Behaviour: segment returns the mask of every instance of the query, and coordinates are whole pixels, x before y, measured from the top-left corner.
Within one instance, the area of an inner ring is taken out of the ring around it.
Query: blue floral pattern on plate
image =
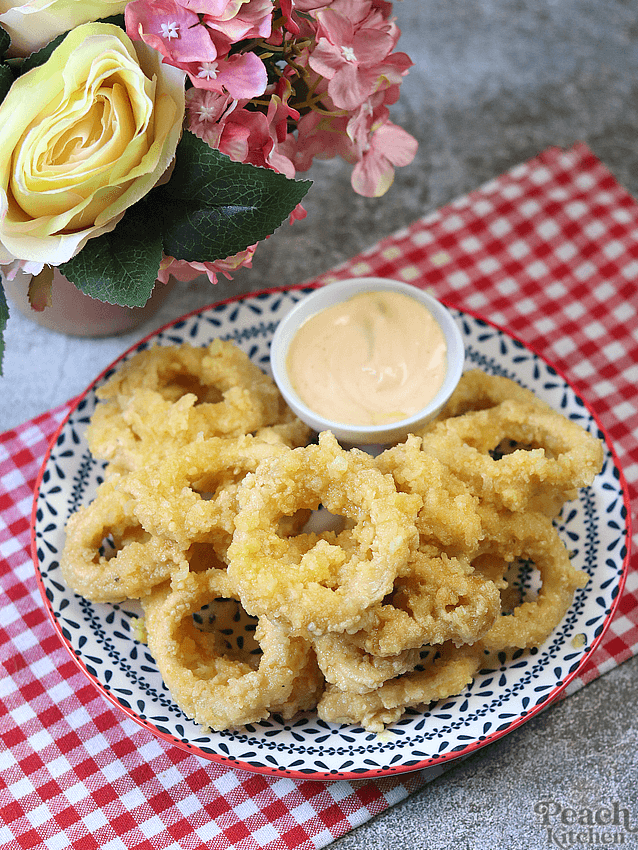
[[[76,663],[109,700],[155,734],[202,757],[260,773],[324,779],[366,778],[418,770],[465,755],[514,729],[553,700],[582,667],[608,624],[623,582],[627,553],[627,510],[620,472],[607,442],[603,469],[592,487],[582,490],[577,500],[567,504],[558,521],[559,531],[573,555],[574,563],[590,575],[588,586],[577,594],[569,612],[548,640],[537,649],[501,654],[497,668],[482,671],[462,694],[418,710],[411,710],[381,736],[356,727],[327,724],[308,712],[286,722],[276,717],[235,731],[207,733],[187,718],[174,703],[138,630],[138,603],[98,604],[89,602],[65,587],[58,563],[64,543],[64,526],[69,514],[91,499],[104,471],[90,454],[83,434],[96,404],[95,390],[133,353],[154,343],[204,345],[217,336],[235,341],[264,371],[269,371],[269,344],[278,321],[307,290],[301,288],[265,292],[214,305],[180,319],[142,341],[101,376],[80,399],[61,428],[43,466],[36,496],[33,548],[40,588],[53,624]],[[478,318],[453,309],[466,345],[466,366],[515,379],[588,430],[606,440],[591,412],[553,367],[503,331]],[[242,633],[229,639],[244,641]],[[251,623],[237,628],[251,630]]]

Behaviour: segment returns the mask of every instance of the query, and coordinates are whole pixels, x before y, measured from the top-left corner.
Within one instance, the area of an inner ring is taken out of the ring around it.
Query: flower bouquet
[[[53,269],[58,268],[80,291],[98,300],[130,307],[145,305],[157,281],[188,280],[205,273],[212,282],[251,262],[256,246],[283,223],[306,216],[301,203],[311,184],[295,178],[317,158],[341,157],[352,164],[352,188],[363,196],[379,197],[391,186],[395,167],[410,164],[416,152],[416,140],[390,121],[389,107],[398,100],[400,83],[413,63],[395,48],[400,35],[387,0],[131,0],[22,0],[0,4],[0,272],[9,280],[20,271],[30,275],[29,302],[38,311],[50,304]],[[8,308],[0,287],[0,357]]]

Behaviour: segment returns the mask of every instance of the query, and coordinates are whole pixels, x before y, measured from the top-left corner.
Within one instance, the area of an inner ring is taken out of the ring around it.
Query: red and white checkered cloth
[[[41,602],[30,555],[30,518],[35,480],[50,439],[69,409],[66,404],[0,436],[0,848],[139,850],[229,848],[278,850],[322,847],[413,792],[432,777],[432,771],[370,781],[322,783],[250,774],[200,759],[158,739],[119,712],[81,674],[54,632]],[[638,500],[638,205],[582,143],[567,151],[552,149],[387,239],[318,280],[323,283],[342,277],[368,275],[391,277],[430,287],[440,299],[501,325],[558,367],[594,409],[613,443],[627,480],[634,517]],[[638,652],[638,551],[635,547],[625,590],[607,634],[571,692]]]

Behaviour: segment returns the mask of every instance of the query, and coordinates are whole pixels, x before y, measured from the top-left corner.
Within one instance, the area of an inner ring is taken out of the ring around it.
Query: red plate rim
[[[415,764],[401,765],[394,768],[382,768],[361,772],[336,771],[329,773],[293,771],[288,769],[253,765],[223,754],[206,752],[160,730],[123,705],[91,674],[62,633],[61,627],[49,603],[40,572],[35,533],[36,514],[40,488],[51,453],[62,431],[82,400],[102,378],[128,355],[145,342],[173,326],[199,314],[223,305],[271,294],[318,288],[325,284],[311,283],[292,286],[274,287],[236,295],[193,310],[159,327],[129,347],[98,375],[72,402],[72,406],[51,438],[36,480],[31,518],[31,552],[39,590],[49,618],[63,645],[79,669],[95,686],[104,697],[132,720],[165,742],[206,760],[254,773],[278,777],[308,780],[358,780],[379,778],[415,772],[463,758],[510,733],[555,702],[578,675],[600,643],[613,619],[625,586],[631,555],[631,514],[627,483],[613,444],[595,411],[576,389],[565,374],[533,347],[514,334],[478,313],[439,299],[447,308],[457,310],[482,322],[521,344],[526,350],[541,360],[559,376],[583,404],[599,429],[619,475],[619,485],[622,491],[625,511],[625,553],[617,592],[600,632],[580,661],[577,667],[549,693],[546,700],[523,714],[503,730],[497,730],[481,739],[469,743],[463,750],[440,754]]]

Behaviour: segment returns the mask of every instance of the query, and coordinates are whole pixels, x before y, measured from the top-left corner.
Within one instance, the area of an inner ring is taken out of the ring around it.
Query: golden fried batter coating
[[[397,492],[392,478],[381,473],[370,456],[360,451],[342,449],[330,432],[320,434],[318,444],[292,450],[264,460],[254,474],[245,477],[238,495],[239,506],[232,543],[228,551],[228,571],[249,613],[261,615],[266,612],[294,633],[311,637],[329,632],[354,631],[369,607],[382,599],[391,590],[394,579],[407,563],[418,538],[414,523],[421,499]],[[299,509],[315,509],[321,504],[331,513],[349,518],[355,524],[348,533],[355,546],[343,547],[338,539],[321,536],[298,558],[298,548],[278,533],[278,524],[282,516],[294,516]]]
[[[179,589],[172,590],[165,584],[143,600],[149,647],[175,700],[185,713],[205,728],[221,730],[260,721],[276,711],[290,717],[299,710],[314,706],[323,682],[308,644],[300,638],[293,638],[263,617],[258,622],[255,638],[261,649],[261,654],[254,660],[241,660],[225,653],[220,645],[220,636],[217,632],[197,629],[192,617],[208,603],[217,598],[237,599],[226,571],[213,569],[202,573],[192,573],[182,583]]]
[[[398,720],[405,711],[462,692],[493,653],[542,645],[559,623],[588,577],[575,569],[553,523],[564,502],[591,483],[602,466],[602,443],[512,380],[467,371],[440,416],[424,430],[374,457],[356,449],[344,450],[329,431],[310,443],[310,432],[285,405],[274,383],[233,344],[216,340],[207,347],[171,346],[150,349],[133,357],[104,385],[87,434],[92,452],[107,462],[106,477],[93,502],[70,516],[61,564],[65,582],[94,602],[141,598],[149,647],[176,702],[188,716],[206,728],[220,730],[313,709],[327,722],[360,724],[373,733]],[[230,620],[237,614],[252,621],[243,630],[255,638],[232,644]],[[534,597],[519,576],[533,576]],[[333,526],[320,526],[327,515]]]
[[[207,347],[198,348],[185,344],[178,346],[157,346],[137,353],[96,392],[100,400],[87,431],[89,446],[94,456],[109,461],[113,470],[128,471],[142,468],[150,459],[201,438],[218,437],[236,437],[274,426],[277,441],[285,443],[289,438],[295,445],[309,430],[291,414],[272,379],[250,360],[246,354],[232,343],[216,339]]]
[[[507,400],[513,400],[532,403],[542,409],[551,410],[550,406],[531,391],[513,380],[502,376],[491,375],[478,369],[472,369],[463,373],[458,384],[448,401],[435,420],[431,421],[420,434],[425,434],[439,421],[474,411],[492,408]]]
[[[420,647],[401,651],[385,658],[371,654],[357,645],[356,636],[332,633],[316,637],[312,642],[319,666],[327,682],[335,685],[341,689],[354,693],[367,693],[378,688],[386,681],[413,669],[420,661]]]
[[[492,580],[475,571],[468,561],[441,555],[432,556],[420,551],[412,555],[409,570],[396,579],[393,591],[383,602],[370,610],[364,629],[353,637],[364,650],[375,655],[387,657],[411,648],[451,642],[459,646],[465,644],[472,645],[483,637],[501,612],[501,600],[499,590]]]
[[[148,593],[157,585],[169,579],[174,571],[184,567],[185,559],[184,548],[173,542],[152,536],[143,529],[134,513],[134,499],[120,488],[121,478],[116,474],[101,485],[92,503],[70,515],[66,529],[66,540],[60,564],[64,580],[78,593],[95,602],[119,602],[129,598],[138,598]]]
[[[423,503],[416,520],[420,546],[432,545],[450,555],[458,555],[474,551],[481,533],[481,524],[477,509],[478,498],[471,493],[469,487],[455,475],[437,458],[423,450],[422,439],[411,434],[406,441],[388,449],[377,457],[377,465],[382,472],[391,474],[399,491],[419,495]]]
[[[282,454],[286,449],[282,444],[265,442],[248,435],[233,439],[216,437],[193,442],[150,463],[144,468],[123,478],[121,486],[134,500],[136,514],[144,528],[150,533],[185,546],[194,541],[209,541],[217,544],[219,555],[224,555],[234,533],[238,486],[245,475],[254,471],[265,458]]]
[[[482,552],[499,556],[505,568],[517,559],[532,563],[540,574],[542,584],[536,598],[516,605],[512,612],[505,611],[483,637],[483,642],[487,650],[501,650],[513,647],[526,648],[541,645],[562,619],[573,601],[574,591],[587,585],[588,577],[586,573],[575,569],[570,560],[569,554],[550,519],[541,513],[525,514],[497,511],[488,506],[483,511],[486,534],[482,544]]]
[[[436,457],[469,485],[470,489],[482,499],[515,511],[542,511],[554,517],[564,502],[574,498],[578,488],[590,485],[602,467],[603,451],[600,441],[585,431],[580,426],[548,408],[522,401],[508,400],[488,409],[473,411],[441,421],[424,436],[423,449]],[[490,454],[511,441],[517,447],[497,459]]]
[[[327,686],[317,706],[317,714],[325,721],[361,725],[368,731],[381,732],[388,725],[398,720],[408,707],[418,707],[461,692],[472,680],[480,668],[483,658],[483,649],[480,645],[457,647],[446,645],[438,652],[432,652],[424,667],[390,680],[374,691],[364,694],[355,694],[343,691],[333,685]]]

